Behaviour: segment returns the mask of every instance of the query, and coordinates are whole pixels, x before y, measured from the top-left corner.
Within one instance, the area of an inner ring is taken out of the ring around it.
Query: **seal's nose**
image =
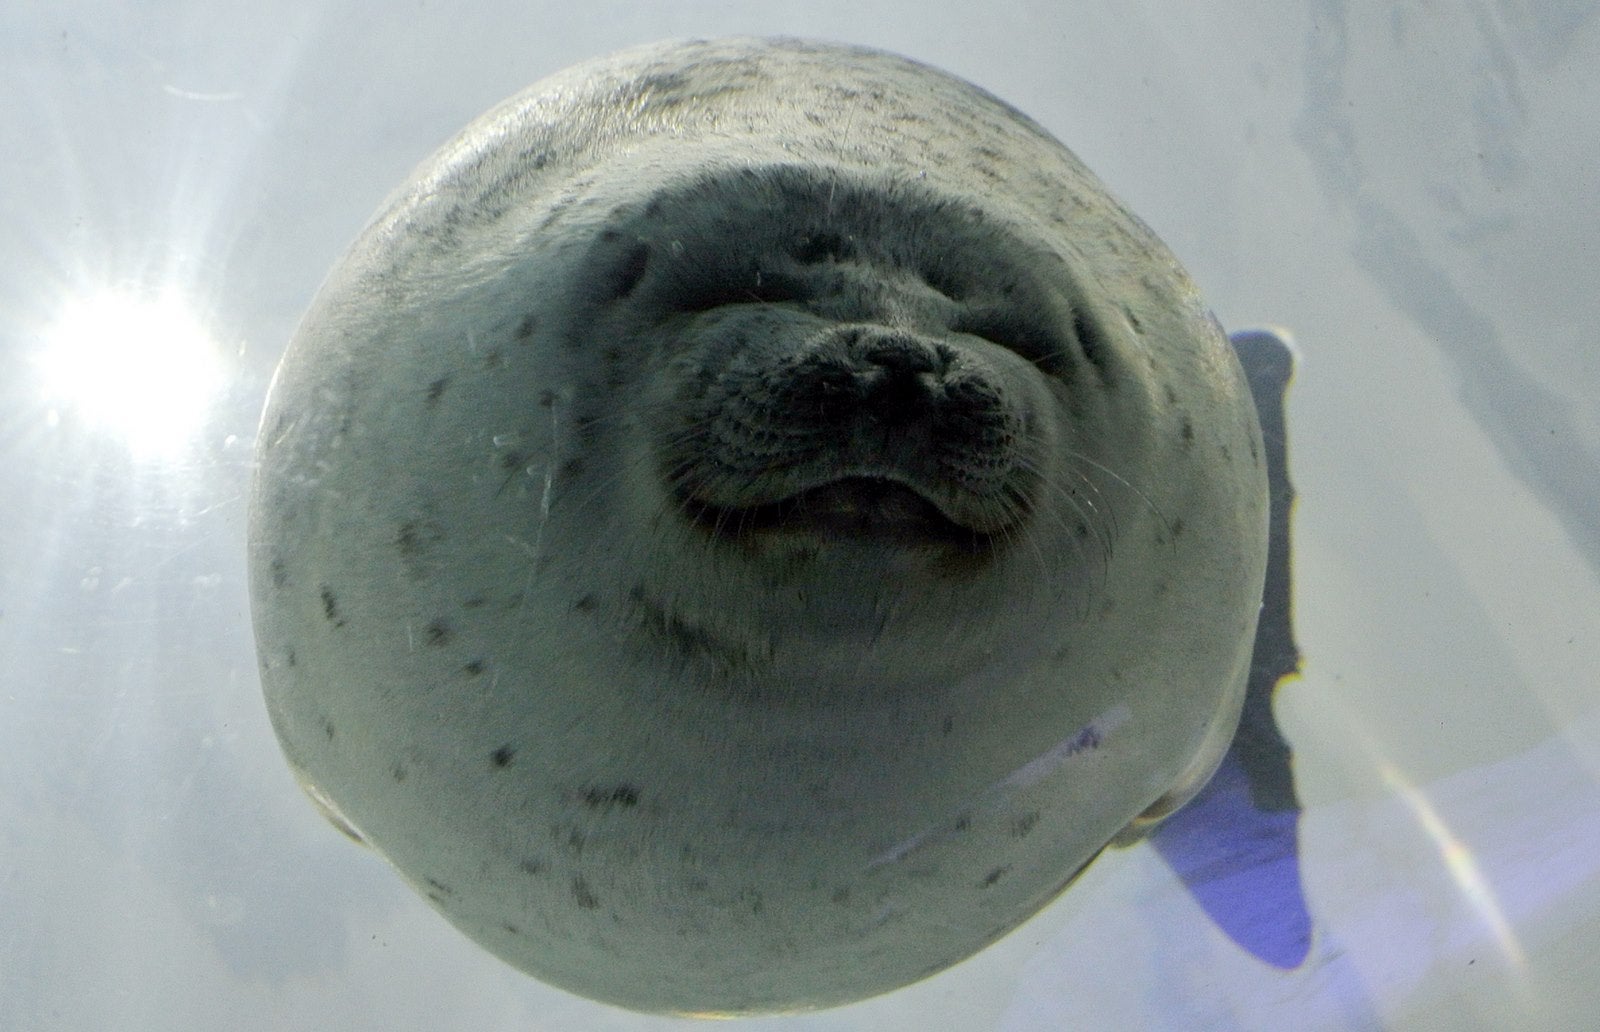
[[[898,423],[927,418],[944,393],[944,378],[951,361],[951,354],[945,345],[912,333],[882,327],[854,326],[839,330],[839,342],[845,349],[861,392],[863,411],[885,422]]]
[[[921,373],[939,371],[948,365],[949,353],[937,343],[907,332],[875,327],[851,327],[841,332],[841,336],[863,360],[892,373]]]

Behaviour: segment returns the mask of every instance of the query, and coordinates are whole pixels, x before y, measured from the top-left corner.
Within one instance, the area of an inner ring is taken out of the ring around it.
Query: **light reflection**
[[[1520,976],[1526,976],[1526,958],[1519,940],[1470,848],[1450,830],[1426,796],[1392,764],[1379,760],[1378,769],[1386,785],[1393,789],[1416,817],[1420,827],[1436,845],[1448,873],[1463,895],[1489,927],[1510,967]]]
[[[118,437],[135,456],[149,458],[169,455],[187,445],[201,425],[225,381],[216,343],[188,304],[173,292],[146,294],[126,289],[110,289],[69,300],[41,336],[41,349],[36,358],[46,402],[72,409],[79,417]]]

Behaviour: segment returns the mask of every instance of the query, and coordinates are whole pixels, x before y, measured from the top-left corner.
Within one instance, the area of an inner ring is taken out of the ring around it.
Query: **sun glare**
[[[191,310],[180,298],[169,294],[143,295],[128,291],[112,290],[72,300],[44,332],[38,364],[48,402],[73,409],[80,417],[121,438],[133,454],[145,456],[172,452],[190,441],[202,423],[223,381],[216,343]]]

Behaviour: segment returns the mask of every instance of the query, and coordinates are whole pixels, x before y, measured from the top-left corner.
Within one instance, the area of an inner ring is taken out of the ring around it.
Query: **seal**
[[[449,921],[510,964],[572,992],[641,1011],[727,1014],[828,1007],[892,990],[960,961],[1040,909],[1113,839],[1128,840],[1198,791],[1226,750],[1239,717],[1266,559],[1267,482],[1258,423],[1234,353],[1173,256],[1059,143],[1028,117],[961,79],[881,51],[795,40],[730,39],[658,45],[579,65],[491,110],[418,170],[331,273],[281,363],[262,420],[250,520],[252,602],[267,708],[289,763],[335,822],[385,856]]]

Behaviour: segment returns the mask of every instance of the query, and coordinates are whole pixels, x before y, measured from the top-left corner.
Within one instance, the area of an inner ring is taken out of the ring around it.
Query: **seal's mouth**
[[[757,535],[790,535],[874,541],[905,547],[936,545],[975,555],[992,549],[992,535],[958,523],[927,497],[905,483],[878,476],[846,476],[771,502],[742,507],[722,506],[689,499],[684,506],[691,521],[715,537],[736,539]]]

